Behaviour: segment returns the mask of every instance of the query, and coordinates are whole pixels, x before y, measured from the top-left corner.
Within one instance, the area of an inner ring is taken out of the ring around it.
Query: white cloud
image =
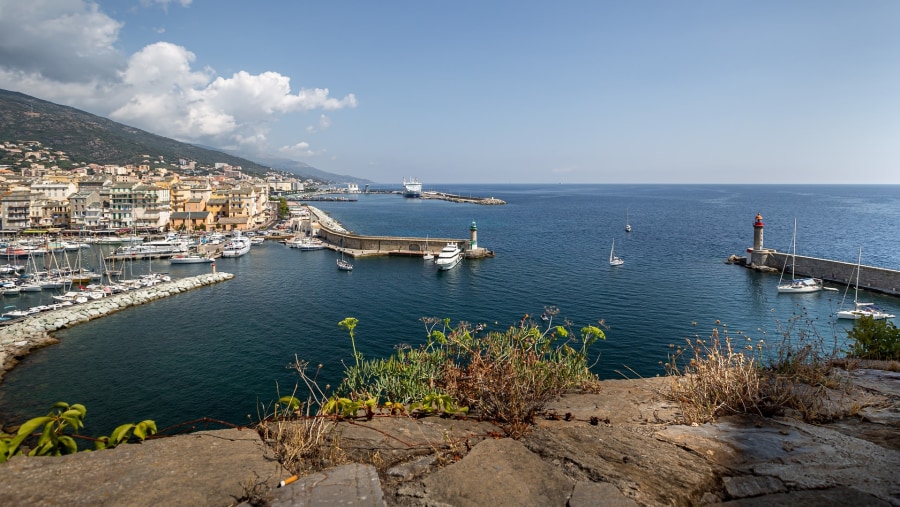
[[[305,128],[306,132],[311,133],[315,133],[321,130],[325,130],[331,126],[331,119],[324,114],[321,114],[319,118],[318,126],[310,125]]]
[[[228,76],[218,76],[212,68],[196,67],[197,56],[185,47],[166,42],[154,43],[127,57],[115,47],[122,24],[101,12],[96,4],[82,0],[0,0],[0,88],[15,90],[47,100],[73,106],[168,137],[217,146],[240,146],[262,152],[267,149],[267,133],[281,116],[317,110],[330,111],[356,107],[357,99],[352,93],[339,98],[332,96],[327,88],[301,88],[295,93],[291,93],[291,78],[273,71],[256,74],[240,71]],[[147,0],[144,6],[178,4],[187,8],[191,0]],[[318,154],[299,143],[280,149],[309,156]],[[318,129],[328,128],[332,121],[323,113],[318,120]]]
[[[309,143],[302,141],[295,144],[281,147],[279,151],[282,155],[290,157],[305,158],[319,156],[324,154],[324,150],[317,152],[310,149]]]
[[[114,46],[123,24],[100,12],[95,3],[78,0],[0,0],[0,68],[6,72],[19,72],[25,75],[37,75],[47,80],[62,83],[83,83],[113,79],[117,68],[121,67],[124,57]]]
[[[193,0],[141,0],[140,2],[142,6],[146,7],[150,7],[158,5],[162,7],[164,11],[167,11],[169,4],[176,3],[186,8],[189,7]]]

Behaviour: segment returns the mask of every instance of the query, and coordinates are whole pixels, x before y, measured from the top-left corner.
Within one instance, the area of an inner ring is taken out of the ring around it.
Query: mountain
[[[154,158],[161,156],[168,163],[177,163],[179,159],[193,160],[202,166],[210,167],[217,163],[225,163],[235,166],[241,166],[246,173],[264,175],[270,168],[291,173],[300,177],[330,182],[366,182],[355,178],[327,173],[301,162],[279,159],[271,163],[264,161],[253,161],[246,157],[223,150],[184,143],[157,135],[70,107],[56,104],[17,92],[0,89],[0,141],[34,140],[49,148],[66,152],[73,161],[103,164],[117,164],[140,163],[146,154]]]
[[[333,183],[343,183],[374,184],[373,181],[348,175],[341,175],[327,172],[316,168],[303,162],[287,159],[253,156],[238,151],[222,150],[235,156],[252,158],[258,162],[264,164],[277,170],[287,172],[302,178],[311,178],[315,180]]]

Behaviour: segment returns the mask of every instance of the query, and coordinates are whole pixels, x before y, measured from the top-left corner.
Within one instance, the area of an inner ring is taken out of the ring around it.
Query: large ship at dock
[[[407,180],[405,177],[403,180],[404,194],[403,192],[404,197],[417,198],[421,196],[422,189],[422,185],[418,179],[414,178]]]

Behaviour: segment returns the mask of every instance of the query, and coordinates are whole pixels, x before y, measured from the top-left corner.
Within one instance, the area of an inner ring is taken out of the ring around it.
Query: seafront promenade
[[[57,343],[57,339],[52,337],[50,333],[136,306],[198,288],[232,279],[234,275],[229,273],[215,272],[197,276],[175,280],[90,301],[32,315],[15,321],[0,328],[0,383],[4,374],[33,349]]]

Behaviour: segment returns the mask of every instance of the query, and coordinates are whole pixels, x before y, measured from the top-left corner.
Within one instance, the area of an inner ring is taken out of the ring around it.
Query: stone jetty
[[[27,355],[31,350],[58,342],[50,333],[111,314],[115,312],[173,295],[231,279],[234,274],[218,272],[175,280],[153,286],[112,295],[104,298],[55,310],[34,314],[0,328],[0,381],[2,381],[4,373],[13,367],[19,359]]]

